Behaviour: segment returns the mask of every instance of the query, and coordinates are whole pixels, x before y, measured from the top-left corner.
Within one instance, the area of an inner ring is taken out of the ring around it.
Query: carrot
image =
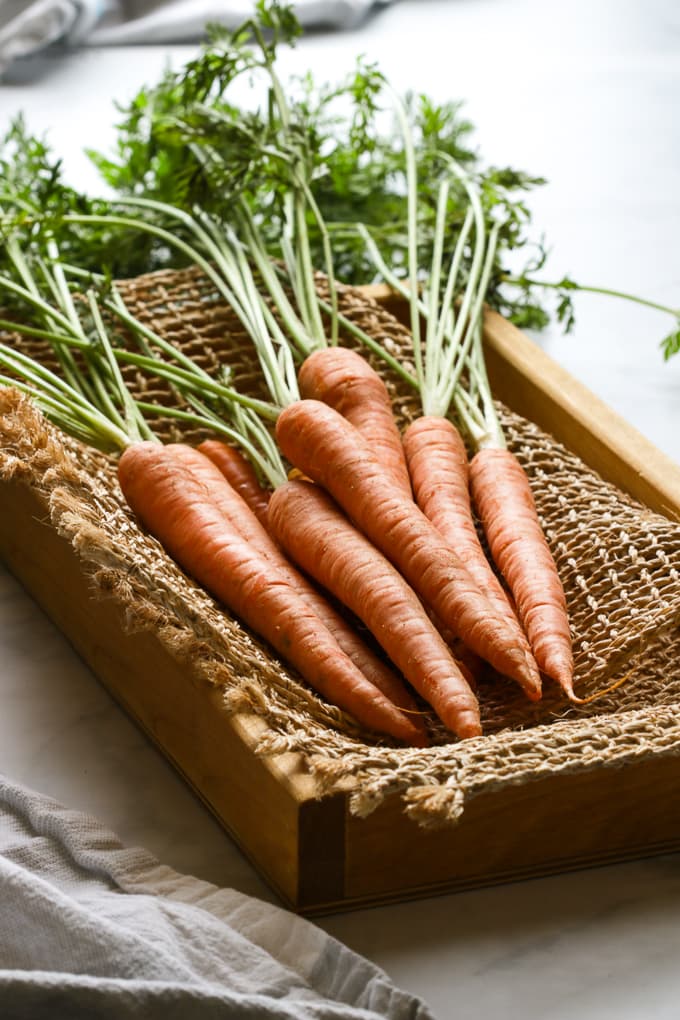
[[[441,634],[447,644],[453,657],[467,681],[473,690],[477,689],[478,681],[484,671],[485,663],[481,658],[469,649],[461,639]]]
[[[479,450],[471,460],[470,475],[472,496],[485,531],[492,556],[511,589],[522,624],[526,631],[537,662],[542,672],[559,683],[570,698],[574,699],[572,646],[564,592],[555,563],[541,527],[527,476],[512,452],[504,448],[490,447]]]
[[[494,527],[496,539],[488,544],[495,560],[494,548],[505,558],[505,568],[497,562],[509,586],[539,669],[548,666],[570,698],[574,699],[572,658],[566,609],[557,572],[546,556],[546,543],[536,517],[529,526],[527,484],[513,468],[504,469],[503,494],[509,492],[504,480],[513,476],[518,490],[508,493],[508,503],[503,506],[504,496],[494,492],[493,472],[484,469],[486,452],[497,466],[506,458],[506,442],[489,382],[483,340],[484,302],[493,277],[498,240],[504,225],[498,205],[491,211],[477,183],[451,155],[441,151],[432,153],[441,163],[443,172],[439,182],[430,267],[419,266],[420,222],[418,171],[412,128],[405,104],[397,102],[397,117],[404,143],[408,218],[407,229],[407,283],[389,268],[368,228],[358,227],[379,275],[409,302],[415,373],[412,381],[420,395],[424,415],[446,418],[452,409],[477,456],[482,458],[474,472],[478,502],[505,513]],[[450,260],[443,257],[449,224],[450,185],[454,182],[465,189],[469,202]],[[516,507],[522,518],[522,530],[513,549],[511,507]],[[548,595],[541,594],[538,576],[547,577]],[[554,625],[554,638],[547,637]],[[488,494],[479,491],[489,485]],[[514,555],[520,547],[523,555]]]
[[[531,657],[531,649],[506,593],[493,572],[481,544],[473,521],[469,488],[469,467],[467,451],[458,430],[445,418],[435,415],[424,415],[410,424],[403,436],[405,454],[417,504],[460,557],[482,592],[506,621],[516,643]],[[540,676],[537,669],[531,683],[524,690],[533,701],[541,698]]]
[[[69,382],[60,378],[31,359],[8,354],[5,359],[16,369],[29,393],[43,396],[53,422],[102,449],[114,448],[123,451],[119,463],[119,480],[131,507],[182,566],[280,652],[319,691],[368,726],[420,746],[428,743],[423,720],[409,720],[351,661],[313,607],[301,596],[291,570],[277,569],[272,557],[273,544],[266,548],[269,558],[248,544],[247,530],[267,535],[213,463],[204,454],[179,443],[162,447],[145,421],[144,414],[161,412],[195,424],[220,426],[220,433],[246,441],[273,484],[286,478],[284,466],[259,415],[269,410],[261,401],[238,403],[238,430],[223,423],[209,407],[200,403],[191,411],[135,401],[128,391],[93,290],[86,297],[99,340],[86,359],[88,376],[71,364]],[[197,367],[191,376],[188,359],[181,358],[181,372],[173,367],[176,349],[128,314],[120,297],[112,306],[136,336],[139,328],[146,351],[150,344],[167,354],[172,364],[146,356],[141,361],[165,373],[179,390],[188,385],[195,400],[195,380],[206,381],[207,375]],[[48,294],[43,306],[62,323],[66,340],[82,349],[86,333],[63,275],[41,268]],[[402,682],[374,655],[376,675],[410,706],[414,704]],[[32,277],[23,291],[31,304],[40,288]],[[227,511],[225,493],[231,493],[239,508]],[[229,389],[228,401],[241,399],[239,394]],[[20,262],[23,275],[30,276],[28,263]],[[60,357],[68,366],[70,356],[60,349]],[[60,307],[53,310],[49,301],[56,300]]]
[[[178,444],[163,445],[152,442],[138,442],[126,447],[119,460],[118,475],[125,498],[144,526],[160,541],[176,562],[279,652],[315,690],[369,728],[420,747],[421,735],[412,722],[360,673],[306,602],[264,556],[252,549],[213,500],[214,488],[221,489],[226,484],[218,469],[204,455]]]
[[[234,490],[240,495],[251,511],[266,529],[267,510],[270,492],[260,484],[256,472],[247,458],[243,456],[237,448],[217,439],[208,439],[199,444],[197,448],[215,463]]]
[[[412,498],[412,483],[401,435],[393,415],[390,397],[384,381],[362,356],[348,348],[335,347],[318,350],[306,358],[297,374],[302,397],[320,400],[332,407],[351,423],[371,444],[375,454],[393,479],[407,497]],[[481,671],[481,661],[454,636],[432,615],[433,622],[450,648],[458,665],[471,686]]]
[[[398,707],[412,713],[418,713],[417,704],[400,677],[368,646],[355,629],[314,585],[294,567],[269,532],[256,517],[242,498],[225,479],[220,487],[217,477],[211,489],[211,499],[254,551],[264,556],[277,572],[291,584],[331,633],[342,650],[367,679]],[[209,440],[199,445],[198,450],[203,456],[207,444],[216,458],[212,461],[221,473],[225,458],[221,457],[221,447],[233,450],[218,440]],[[176,443],[175,455],[183,460],[190,470],[201,467],[193,448]],[[429,742],[424,721],[414,714],[412,721],[415,728],[420,732],[423,744]]]
[[[298,479],[286,483],[275,490],[270,503],[270,519],[274,533],[292,558],[305,570],[331,591],[363,621],[404,675],[432,706],[446,726],[462,738],[480,735],[481,727],[477,700],[417,596],[396,569],[350,522],[326,493],[311,482]]]
[[[353,427],[333,409],[318,401],[302,400],[286,407],[278,416],[276,434],[282,453],[306,475],[326,488],[360,529],[400,571],[425,602],[456,635],[500,672],[527,686],[531,685],[536,665],[508,634],[506,623],[479,590],[462,562],[412,500],[407,499],[385,473],[370,447]]]
[[[317,350],[307,357],[298,371],[298,384],[303,398],[320,400],[332,407],[351,423],[371,444],[376,455],[399,487],[410,497],[411,483],[404,455],[400,433],[394,418],[390,396],[385,384],[380,376],[361,355],[351,349],[336,346]]]

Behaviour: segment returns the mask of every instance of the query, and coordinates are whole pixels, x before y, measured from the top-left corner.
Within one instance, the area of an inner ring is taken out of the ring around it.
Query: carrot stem
[[[417,167],[412,135],[408,123],[408,119],[404,103],[400,96],[393,91],[397,118],[401,126],[404,145],[407,185],[407,226],[409,241],[407,256],[409,284],[408,293],[411,315],[411,330],[418,386],[422,394],[425,383],[423,365],[418,295],[419,280],[417,254],[415,239],[417,231]]]
[[[503,274],[502,282],[512,285],[518,285],[522,286],[526,284],[532,286],[558,290],[571,290],[603,296],[612,297],[632,302],[641,306],[669,314],[680,320],[680,308],[676,308],[613,288],[579,284],[571,280],[567,281],[553,281],[541,280],[525,275],[515,277],[509,274]]]
[[[87,403],[80,392],[32,359],[0,343],[0,363],[10,370],[14,375],[0,377],[4,386],[14,386],[35,399],[44,411],[47,417],[60,427],[65,427],[70,423],[77,431],[77,436],[100,449],[104,448],[123,449],[129,444],[130,439],[126,432],[104,416],[96,407]],[[65,430],[73,434],[67,426]]]

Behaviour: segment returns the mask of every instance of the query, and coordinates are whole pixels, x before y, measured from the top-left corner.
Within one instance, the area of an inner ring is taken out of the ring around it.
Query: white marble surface
[[[443,98],[465,98],[480,148],[490,160],[518,165],[547,177],[550,184],[531,198],[537,232],[544,232],[553,249],[552,274],[568,273],[583,282],[633,290],[653,299],[680,306],[679,204],[680,7],[672,0],[577,0],[559,6],[526,0],[401,0],[357,32],[305,38],[287,62],[292,70],[310,68],[332,79],[362,51],[377,59],[397,88],[413,87]],[[440,1020],[483,1020],[494,1015],[514,1020],[633,1020],[678,1017],[680,926],[680,857],[667,857],[324,918],[319,924],[387,969],[397,983],[426,997]],[[93,811],[127,842],[143,844],[173,867],[273,900],[272,894],[184,783],[105,692],[38,608],[10,576],[0,571],[0,771],[81,809]],[[664,365],[657,343],[672,324],[664,315],[585,295],[577,300],[577,328],[569,338],[552,328],[538,340],[558,360],[674,459],[680,461],[680,359]],[[82,153],[83,146],[106,147],[113,137],[114,99],[124,99],[145,81],[153,81],[167,60],[185,60],[193,47],[80,52],[43,61],[32,78],[24,70],[0,88],[0,128],[21,109],[34,130],[48,133],[74,183],[95,188],[97,179]]]

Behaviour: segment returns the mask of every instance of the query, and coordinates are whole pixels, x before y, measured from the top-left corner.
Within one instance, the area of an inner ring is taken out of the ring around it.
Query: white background
[[[680,7],[671,0],[577,0],[559,5],[530,0],[401,0],[354,32],[308,35],[282,63],[284,73],[312,69],[319,78],[335,79],[351,67],[360,52],[376,60],[398,90],[414,88],[439,99],[464,98],[480,150],[489,162],[510,164],[548,178],[549,184],[529,197],[537,236],[544,233],[552,251],[547,276],[569,275],[583,283],[633,291],[653,300],[680,307],[679,179]],[[504,1017],[514,1020],[677,1018],[680,925],[680,861],[674,856],[324,918],[319,924],[384,967],[397,983],[425,997],[441,1020]],[[0,691],[0,770],[75,807],[94,812],[127,842],[143,844],[169,865],[212,881],[271,899],[272,894],[176,774],[106,694],[55,629],[9,575],[0,572]],[[15,73],[0,89],[0,130],[21,110],[33,131],[47,134],[73,183],[96,191],[98,178],[81,151],[86,146],[105,149],[113,142],[116,100],[125,101],[145,82],[154,82],[166,63],[186,60],[196,47],[86,50],[54,56]],[[657,344],[673,324],[669,317],[614,300],[584,295],[576,298],[577,327],[569,338],[557,326],[536,339],[554,357],[676,461],[680,461],[680,357],[664,365]]]

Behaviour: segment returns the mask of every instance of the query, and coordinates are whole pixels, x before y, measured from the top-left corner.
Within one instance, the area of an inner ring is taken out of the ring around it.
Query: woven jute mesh
[[[117,486],[114,460],[56,432],[16,390],[0,391],[0,473],[5,480],[18,479],[34,487],[45,500],[53,527],[72,544],[97,596],[115,599],[124,607],[128,629],[150,629],[186,669],[187,683],[212,685],[222,693],[225,712],[250,712],[268,723],[256,753],[298,752],[324,792],[348,791],[352,811],[365,816],[389,795],[400,794],[406,812],[423,825],[447,824],[459,818],[467,799],[483,791],[534,780],[548,774],[618,766],[641,756],[680,754],[680,525],[655,514],[603,480],[573,454],[532,423],[498,405],[509,444],[528,473],[544,529],[565,587],[573,636],[576,690],[585,697],[623,679],[612,692],[583,706],[569,704],[555,687],[547,685],[542,701],[530,704],[516,685],[499,677],[482,679],[479,690],[484,736],[459,742],[430,716],[433,745],[426,749],[405,748],[363,732],[350,718],[318,697],[259,640],[178,568],[156,541],[138,527]],[[267,398],[251,342],[235,317],[197,271],[157,272],[119,285],[132,313],[211,371],[228,364],[234,384],[245,392]],[[341,288],[341,311],[406,363],[410,355],[410,334],[382,307],[352,288]],[[397,418],[403,426],[418,413],[417,397],[378,361],[372,361],[389,386]],[[165,384],[127,369],[129,383],[137,394],[170,406],[179,400]],[[196,442],[204,436],[166,417],[155,426],[163,439]],[[50,357],[40,343],[14,337],[12,342],[45,361]]]

